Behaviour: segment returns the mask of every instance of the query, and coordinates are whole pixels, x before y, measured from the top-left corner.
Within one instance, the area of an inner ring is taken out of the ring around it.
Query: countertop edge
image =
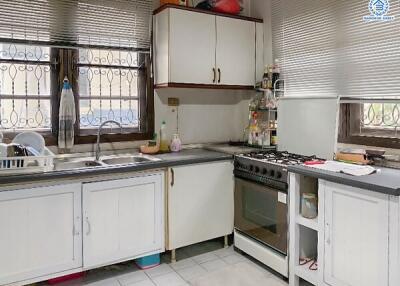
[[[34,183],[42,181],[56,180],[62,178],[68,179],[72,178],[74,179],[84,177],[108,174],[120,174],[134,172],[139,172],[180,166],[213,162],[234,160],[232,155],[218,152],[214,152],[216,156],[213,157],[209,156],[199,157],[187,159],[175,159],[147,162],[143,164],[131,165],[121,165],[92,168],[68,170],[46,172],[42,173],[34,173],[19,175],[15,175],[0,177],[0,187],[9,184],[13,184]]]
[[[378,184],[374,184],[367,182],[361,182],[359,177],[354,177],[354,178],[349,175],[341,174],[336,174],[338,173],[331,174],[327,171],[314,169],[314,168],[302,166],[289,166],[287,171],[294,173],[313,177],[325,180],[331,182],[359,188],[388,195],[400,197],[400,188],[392,188],[383,186]]]

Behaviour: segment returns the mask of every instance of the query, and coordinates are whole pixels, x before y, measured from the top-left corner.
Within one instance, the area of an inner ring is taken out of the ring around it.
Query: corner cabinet
[[[254,87],[256,79],[256,62],[263,61],[263,40],[263,25],[261,20],[208,13],[194,9],[177,7],[167,5],[155,12],[154,21],[154,36],[155,87],[189,87],[250,89]],[[260,51],[255,51],[257,46]]]
[[[325,219],[324,234],[325,238],[324,273],[325,284],[335,286],[366,286],[389,285],[389,236],[389,196],[379,193],[337,184],[324,181],[325,207]]]
[[[82,265],[81,203],[81,184],[69,184],[64,185],[34,188],[0,192],[0,285],[6,285],[23,281],[71,269],[79,269]]]
[[[125,179],[83,184],[83,262],[84,270],[115,263],[164,251],[164,178],[163,173],[156,173]]]

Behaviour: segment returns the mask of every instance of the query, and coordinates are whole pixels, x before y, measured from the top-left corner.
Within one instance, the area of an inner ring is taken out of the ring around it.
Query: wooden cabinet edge
[[[190,88],[209,89],[232,90],[253,90],[255,86],[237,85],[215,85],[201,84],[181,83],[166,83],[162,84],[155,84],[154,87],[155,89],[172,88]]]
[[[166,9],[179,9],[194,12],[213,15],[223,17],[233,18],[248,21],[254,22],[263,23],[263,19],[256,18],[245,16],[228,14],[215,12],[207,10],[198,9],[196,8],[183,6],[179,5],[169,4],[165,4],[160,7],[156,9],[153,11],[153,15],[157,15],[158,14]]]

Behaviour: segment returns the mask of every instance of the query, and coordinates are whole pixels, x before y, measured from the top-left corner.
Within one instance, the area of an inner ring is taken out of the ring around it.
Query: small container
[[[179,136],[179,134],[175,134],[174,133],[173,138],[171,142],[170,149],[173,152],[180,152],[182,149],[182,144],[181,140]]]
[[[159,265],[160,265],[160,254],[155,254],[153,255],[152,255],[136,259],[135,260],[136,265],[141,269],[147,269],[155,267]]]
[[[309,219],[313,219],[317,217],[318,215],[318,199],[316,194],[312,193],[303,193],[301,196],[301,215],[305,218]]]

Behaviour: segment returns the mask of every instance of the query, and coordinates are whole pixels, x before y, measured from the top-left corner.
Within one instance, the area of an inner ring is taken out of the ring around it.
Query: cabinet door
[[[218,74],[217,78],[219,84],[228,85],[232,85],[255,86],[255,62],[256,52],[255,43],[256,39],[255,32],[255,23],[253,22],[238,19],[223,17],[216,17],[217,37],[216,60],[216,65]]]
[[[86,269],[135,258],[156,252],[162,252],[164,248],[164,204],[163,177],[161,173],[126,179],[84,184],[83,189],[83,238],[84,268]]]
[[[177,9],[170,9],[170,27],[169,46],[170,82],[177,83],[210,84],[214,84],[215,54],[216,37],[215,20],[215,16],[206,14],[193,12]]]
[[[75,184],[65,185],[0,192],[0,285],[26,280],[81,267],[82,263],[81,211],[81,184]]]
[[[324,274],[325,282],[334,286],[365,286],[388,285],[388,238],[389,228],[388,224],[389,216],[389,196],[364,190],[331,183],[326,183],[325,196],[325,261]]]
[[[170,170],[172,176],[170,181],[168,197],[168,249],[174,249],[229,234],[233,232],[233,192],[234,188],[233,177],[233,165],[230,161],[212,163],[177,167]]]

